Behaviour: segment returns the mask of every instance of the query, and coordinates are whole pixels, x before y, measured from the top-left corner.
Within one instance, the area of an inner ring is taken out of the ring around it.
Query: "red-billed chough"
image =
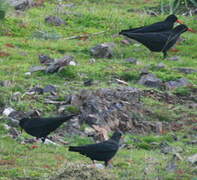
[[[121,34],[124,35],[137,41],[141,43],[145,46],[151,51],[159,52],[163,52],[164,56],[164,59],[167,55],[167,51],[174,45],[181,34],[187,31],[192,31],[192,29],[188,28],[186,25],[182,24],[169,31],[159,32],[141,33],[139,33],[125,32]]]
[[[177,22],[181,24],[183,23],[182,21],[178,20],[178,18],[173,14],[171,15],[170,15],[163,21],[152,24],[147,26],[143,26],[138,28],[134,28],[125,30],[123,30],[118,34],[131,33],[139,33],[156,32],[167,31],[172,29],[173,27],[175,22]]]
[[[122,135],[122,132],[118,131],[116,131],[109,140],[101,142],[101,143],[94,144],[90,144],[82,146],[71,146],[69,147],[69,151],[79,152],[81,154],[86,156],[90,158],[93,162],[94,164],[94,160],[100,161],[104,161],[105,162],[105,166],[107,166],[110,160],[111,160],[118,150],[119,146],[119,141]]]
[[[19,123],[20,127],[26,131],[29,134],[37,138],[41,138],[42,142],[44,143],[46,138],[51,132],[55,130],[63,123],[69,120],[73,117],[77,115],[78,114],[71,114],[71,115],[59,117],[55,117],[43,118],[40,117],[36,118],[25,118],[21,119]]]

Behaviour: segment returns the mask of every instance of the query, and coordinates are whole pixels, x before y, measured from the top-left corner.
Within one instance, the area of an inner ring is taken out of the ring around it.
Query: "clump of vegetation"
[[[6,0],[0,0],[0,20],[3,20],[5,17],[7,10],[8,12],[8,7],[9,7],[7,3],[6,4]]]

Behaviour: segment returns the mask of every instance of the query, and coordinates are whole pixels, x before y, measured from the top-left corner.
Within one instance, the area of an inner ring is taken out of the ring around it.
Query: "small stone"
[[[95,129],[94,129],[90,127],[86,127],[84,131],[87,135],[93,135],[95,133]]]
[[[36,86],[34,87],[27,92],[27,94],[35,94],[35,93],[39,94],[43,94],[43,88]]]
[[[125,59],[125,63],[126,62],[133,64],[137,64],[137,59],[133,58],[129,58]]]
[[[157,64],[156,68],[160,69],[164,69],[165,68],[165,64],[161,62],[158,64]]]
[[[145,75],[149,74],[149,68],[148,67],[144,67],[144,68],[140,70],[140,75],[143,76],[141,75]]]
[[[56,146],[60,146],[60,145],[48,139],[46,139],[44,143],[45,144],[51,144]]]
[[[7,130],[9,130],[11,127],[6,124],[3,124],[4,128]]]
[[[68,66],[71,61],[73,61],[74,57],[72,56],[66,56],[68,55],[65,56],[62,58],[56,60],[51,64],[48,66],[45,72],[47,73],[51,73],[58,72],[60,68],[65,67],[63,66]]]
[[[8,125],[12,127],[18,127],[19,125],[19,121],[15,119],[10,118],[8,121]]]
[[[18,10],[23,11],[29,8],[33,5],[33,1],[31,0],[8,0],[8,3],[16,9],[14,10]]]
[[[188,68],[175,68],[175,70],[176,70],[183,73],[188,74],[196,73],[197,71],[196,69]]]
[[[46,67],[42,66],[33,66],[35,67],[31,67],[30,70],[31,73],[38,71],[45,71],[46,69]]]
[[[197,140],[193,140],[188,142],[186,143],[188,144],[197,145]]]
[[[182,87],[190,85],[190,81],[189,83],[188,79],[184,78],[181,78],[175,81],[169,81],[165,83],[166,88],[170,90],[170,89],[174,89],[180,87]]]
[[[137,82],[140,84],[150,87],[157,88],[161,88],[163,84],[161,80],[162,79],[157,78],[154,74],[146,74],[148,75],[143,75],[139,81]]]
[[[113,49],[115,46],[115,44],[113,43],[105,43],[98,45],[90,49],[90,52],[93,57],[98,58],[112,58],[113,54]]]
[[[94,63],[97,61],[93,58],[92,57],[89,61],[89,63],[93,64]]]
[[[48,85],[44,87],[43,92],[46,93],[48,92],[54,94],[57,90],[55,86],[51,85]]]
[[[43,64],[50,64],[54,62],[54,59],[46,55],[40,54],[39,57],[40,63]]]
[[[26,72],[25,75],[27,76],[31,76],[31,72]]]
[[[176,160],[176,156],[174,154],[173,157],[170,161],[170,163],[169,161],[166,167],[166,171],[171,172],[175,172],[177,168]]]
[[[13,108],[9,107],[5,109],[4,110],[2,114],[6,116],[9,116],[12,112],[16,112],[15,111]]]
[[[74,61],[70,61],[69,64],[69,65],[76,66],[78,64]]]
[[[175,56],[167,58],[167,60],[173,61],[177,61],[180,60],[180,56]]]
[[[119,79],[115,79],[118,84],[120,84],[128,86],[128,83],[124,81]]]
[[[105,169],[105,166],[102,164],[93,164],[95,165],[90,164],[92,165],[87,165],[88,168],[92,168],[93,167],[99,169]]]
[[[20,92],[16,92],[12,95],[11,99],[14,101],[19,101],[21,98],[22,94]]]
[[[193,154],[195,155],[189,156],[187,160],[192,164],[197,164],[197,154]]]
[[[18,137],[20,134],[16,129],[17,128],[13,128],[13,127],[9,129],[9,134],[14,138]]]
[[[55,16],[49,16],[45,18],[45,22],[49,24],[57,26],[66,25],[67,24],[64,20],[59,17]]]
[[[93,80],[91,79],[86,80],[84,82],[84,86],[89,86],[93,85]]]
[[[0,81],[0,86],[6,87],[10,87],[12,85],[11,81],[7,80],[3,80],[5,81]]]

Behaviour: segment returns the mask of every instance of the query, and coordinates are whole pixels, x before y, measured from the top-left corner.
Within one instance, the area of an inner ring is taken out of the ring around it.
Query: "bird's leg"
[[[109,166],[108,165],[108,161],[105,161],[105,167]]]
[[[42,143],[44,144],[46,137],[41,137]]]
[[[112,162],[112,160],[110,160],[106,162],[105,163],[106,168],[108,166],[110,168],[112,168],[113,167]]]
[[[165,50],[163,53],[163,58],[165,59],[167,56],[167,52]]]

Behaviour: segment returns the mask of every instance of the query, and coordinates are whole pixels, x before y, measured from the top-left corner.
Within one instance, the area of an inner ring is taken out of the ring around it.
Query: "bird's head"
[[[123,134],[120,130],[116,130],[113,134],[111,138],[112,139],[116,141],[119,141],[121,138]]]
[[[165,20],[166,21],[175,23],[176,22],[182,24],[183,24],[183,21],[179,20],[176,15],[172,14],[168,16]]]

